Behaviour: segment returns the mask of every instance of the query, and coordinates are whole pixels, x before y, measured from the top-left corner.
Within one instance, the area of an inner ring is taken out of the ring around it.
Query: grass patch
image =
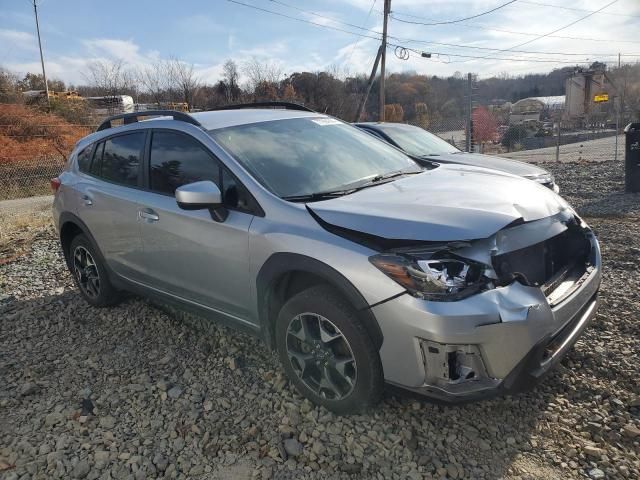
[[[0,215],[0,265],[12,262],[23,255],[30,249],[31,245],[36,239],[55,235],[55,231],[51,217],[50,208],[47,204],[40,209],[22,214],[16,214]]]

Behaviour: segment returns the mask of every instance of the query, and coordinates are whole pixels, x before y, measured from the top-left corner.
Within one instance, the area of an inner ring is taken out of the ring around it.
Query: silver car
[[[484,167],[517,175],[537,182],[559,193],[559,188],[552,174],[543,168],[532,164],[510,159],[482,154],[463,152],[448,142],[418,126],[400,123],[360,122],[353,125],[399,148],[419,162],[425,162],[450,163]]]
[[[298,107],[284,108],[240,108],[190,114],[175,112],[143,112],[160,117],[139,122],[141,114],[123,114],[121,127],[111,119],[78,143],[64,172],[51,182],[55,190],[54,215],[66,261],[85,300],[96,307],[114,304],[125,290],[152,297],[256,335],[277,352],[289,378],[303,396],[337,413],[359,412],[379,401],[385,383],[444,401],[479,399],[532,387],[573,345],[595,314],[602,269],[598,242],[590,229],[558,194],[538,184],[504,172],[459,165],[421,166],[399,150],[342,121]]]

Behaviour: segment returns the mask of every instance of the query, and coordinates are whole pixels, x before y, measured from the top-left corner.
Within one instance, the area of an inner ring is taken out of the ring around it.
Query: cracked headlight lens
[[[545,174],[533,175],[526,175],[525,178],[532,180],[538,183],[544,184],[555,183],[555,180],[553,175],[549,173]]]
[[[468,260],[453,257],[429,258],[417,258],[410,255],[392,254],[385,253],[370,257],[371,263],[388,276],[406,289],[411,294],[416,297],[434,301],[455,301],[469,296],[489,287],[491,280],[484,275],[486,267],[479,263]]]

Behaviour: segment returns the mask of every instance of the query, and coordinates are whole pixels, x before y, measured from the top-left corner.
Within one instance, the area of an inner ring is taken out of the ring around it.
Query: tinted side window
[[[125,185],[136,186],[138,183],[138,176],[141,154],[144,147],[145,137],[145,132],[137,132],[111,138],[105,141],[101,170],[101,177],[107,180]]]
[[[77,162],[79,170],[84,173],[88,173],[91,163],[91,154],[93,150],[93,145],[91,145],[82,150],[77,156]]]
[[[98,176],[101,174],[101,170],[102,160],[104,148],[104,142],[102,142],[97,145],[93,158],[90,169],[90,173],[93,175]]]
[[[150,189],[155,192],[173,195],[176,189],[183,185],[203,180],[210,180],[220,186],[219,169],[219,163],[194,139],[179,133],[159,131],[153,133],[150,154]]]
[[[238,181],[234,175],[224,167],[222,169],[222,175],[221,190],[223,194],[223,203],[229,208],[251,213],[255,213],[255,201],[244,186]]]

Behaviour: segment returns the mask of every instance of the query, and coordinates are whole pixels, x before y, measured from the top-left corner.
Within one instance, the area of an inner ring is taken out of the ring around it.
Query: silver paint
[[[70,211],[85,222],[114,273],[154,292],[219,312],[237,323],[260,327],[256,278],[261,268],[274,253],[287,252],[308,256],[329,266],[348,279],[369,305],[385,337],[380,352],[386,380],[407,387],[424,387],[425,374],[420,342],[424,340],[446,344],[477,345],[490,378],[503,379],[538,340],[559,330],[581,310],[597,291],[601,278],[600,253],[594,237],[594,269],[583,283],[558,305],[551,306],[539,288],[527,287],[517,282],[454,302],[429,302],[407,295],[402,287],[373,266],[368,260],[376,251],[336,235],[322,228],[303,204],[286,202],[270,193],[203,130],[240,124],[320,115],[283,109],[194,113],[205,129],[171,119],[156,119],[117,127],[90,135],[78,143],[76,151],[110,134],[149,128],[162,128],[185,132],[200,141],[250,190],[266,214],[259,217],[231,210],[225,222],[215,222],[207,210],[180,210],[174,197],[111,184],[79,172],[74,153],[54,201],[54,221],[60,230],[60,214]],[[329,201],[311,203],[307,206],[328,223],[390,239],[425,241],[475,240],[456,253],[486,262],[496,252],[509,251],[557,234],[573,211],[561,197],[536,183],[504,173],[476,167],[443,165],[439,168]],[[520,219],[530,223],[504,230],[507,225]]]

